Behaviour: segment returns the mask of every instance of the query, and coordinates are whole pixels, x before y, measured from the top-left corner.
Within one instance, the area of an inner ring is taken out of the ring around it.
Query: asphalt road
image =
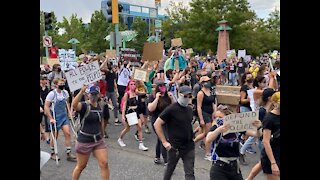
[[[145,140],[144,143],[149,149],[149,151],[142,151],[138,149],[138,142],[135,140],[134,135],[136,128],[132,127],[130,132],[124,137],[124,143],[128,146],[122,148],[118,145],[117,140],[123,126],[114,126],[114,121],[112,117],[113,113],[110,113],[111,116],[110,123],[107,127],[109,138],[105,140],[108,148],[110,175],[110,180],[158,180],[163,178],[165,166],[161,165],[157,165],[153,162],[155,154],[156,137],[149,123],[149,126],[151,130],[151,134],[144,133]],[[42,169],[41,180],[70,180],[72,172],[75,166],[75,162],[70,162],[66,160],[66,155],[64,149],[64,138],[62,130],[59,135],[58,143],[59,157],[60,157],[59,166],[57,166],[55,161],[49,160]],[[196,179],[206,180],[210,179],[209,176],[211,162],[204,160],[204,151],[198,147],[199,143],[196,144],[195,175]],[[99,166],[97,160],[91,155],[87,166],[82,173],[80,179],[83,180],[97,180],[101,179]],[[247,160],[250,164],[247,166],[240,166],[244,178],[246,178],[252,168],[259,160],[259,154],[247,154]],[[184,179],[184,172],[181,158],[172,176],[172,180],[179,180]],[[41,150],[46,152],[50,152],[49,146],[43,140],[40,144]],[[266,179],[261,171],[260,174],[254,179],[259,180]],[[72,136],[72,151],[74,154],[74,139]]]

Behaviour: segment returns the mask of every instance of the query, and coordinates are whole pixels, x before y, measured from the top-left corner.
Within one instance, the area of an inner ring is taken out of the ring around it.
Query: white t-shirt
[[[50,91],[46,98],[46,101],[53,102],[55,97],[53,96],[55,96],[53,91],[57,92],[56,93],[56,96],[57,100],[62,101],[60,100],[68,99],[69,97],[69,95],[67,91],[65,90],[63,90],[64,92],[61,91],[59,94],[55,88],[54,90]]]
[[[127,85],[129,81],[129,77],[131,76],[131,72],[128,68],[124,68],[120,70],[120,73],[118,79],[117,84],[123,86],[127,86]]]

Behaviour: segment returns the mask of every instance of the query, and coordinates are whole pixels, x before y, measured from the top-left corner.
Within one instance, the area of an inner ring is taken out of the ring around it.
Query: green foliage
[[[133,23],[132,25],[132,29],[137,32],[137,36],[136,37],[133,41],[129,42],[128,42],[127,46],[128,48],[132,48],[136,49],[137,52],[142,53],[144,44],[148,38],[148,24],[140,18],[135,18]]]

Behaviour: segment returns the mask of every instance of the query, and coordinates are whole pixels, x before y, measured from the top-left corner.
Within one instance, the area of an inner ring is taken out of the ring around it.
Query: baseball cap
[[[207,76],[202,76],[200,79],[200,83],[202,83],[204,81],[209,81],[211,79]]]
[[[89,93],[91,94],[96,93],[100,93],[100,88],[99,87],[94,85],[95,86],[91,86],[89,89]]]
[[[268,88],[264,90],[262,94],[262,99],[266,99],[265,100],[273,95],[275,92],[272,88]]]
[[[192,91],[190,87],[188,86],[183,86],[179,88],[179,93],[184,94],[182,95],[187,95],[192,93]]]
[[[157,86],[163,84],[165,84],[163,80],[156,80],[155,83]]]

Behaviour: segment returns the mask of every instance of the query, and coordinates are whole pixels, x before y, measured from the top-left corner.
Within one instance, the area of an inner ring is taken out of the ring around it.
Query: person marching
[[[136,85],[134,80],[129,80],[128,85],[126,89],[122,100],[123,102],[122,106],[121,104],[119,105],[123,107],[122,108],[122,121],[125,127],[124,128],[120,134],[119,138],[118,139],[118,143],[121,147],[125,147],[127,145],[123,142],[123,138],[126,133],[130,131],[130,127],[127,120],[125,115],[131,113],[136,112],[138,120],[138,124],[136,124],[136,126],[138,131],[139,149],[145,151],[149,150],[147,149],[149,148],[145,147],[142,141],[142,136],[141,119],[139,118],[138,111],[139,102],[138,101],[138,96],[136,93]]]
[[[45,113],[49,119],[51,124],[57,123],[56,124],[57,133],[56,131],[55,134],[55,138],[57,141],[59,129],[60,130],[61,128],[63,132],[65,137],[65,143],[67,156],[67,160],[75,162],[76,161],[76,157],[75,156],[71,154],[71,139],[70,132],[69,121],[72,117],[71,111],[70,110],[70,106],[67,100],[68,100],[69,96],[68,91],[64,90],[65,86],[65,82],[64,79],[54,79],[54,84],[56,88],[50,92],[49,93],[46,98],[45,105],[44,107]],[[51,159],[56,160],[56,157],[59,161],[59,156],[58,158],[54,153],[54,149],[53,142],[52,140],[50,145],[51,149]],[[51,110],[50,108],[51,105]]]
[[[104,133],[104,129],[103,128],[105,123],[104,119],[107,118],[108,107],[102,107],[98,102],[100,94],[100,90],[98,86],[91,86],[89,89],[89,101],[84,102],[80,102],[88,86],[83,86],[80,91],[77,95],[72,102],[72,106],[76,111],[80,113],[81,121],[81,127],[78,133],[78,137],[76,141],[75,147],[77,155],[77,164],[74,169],[72,175],[72,180],[78,180],[82,171],[85,169],[91,153],[92,152],[98,161],[101,172],[101,176],[103,180],[108,180],[110,176],[109,168],[108,163],[108,154],[105,142],[104,142],[102,137]]]
[[[192,108],[188,105],[191,104],[192,92],[191,88],[187,86],[183,86],[179,88],[178,102],[172,104],[163,111],[159,116],[154,124],[156,132],[163,145],[168,152],[168,163],[166,167],[164,176],[163,180],[170,180],[173,173],[180,158],[182,159],[184,165],[185,177],[186,180],[195,180],[194,172],[195,152],[195,144],[193,140],[192,117],[193,113]],[[166,123],[167,127],[168,136],[169,142],[165,136],[162,127],[163,127]]]
[[[241,134],[244,134],[256,137],[260,137],[262,133],[261,130],[261,123],[258,119],[254,121],[253,125],[257,127],[256,131],[250,129],[246,131],[242,132],[230,133],[223,135],[221,134],[227,132],[230,128],[230,124],[223,124],[223,118],[227,115],[233,113],[226,106],[219,105],[215,114],[216,119],[215,124],[211,127],[210,131],[207,135],[206,139],[206,143],[210,143],[214,142],[212,146],[214,150],[212,153],[212,157],[213,161],[210,171],[210,180],[218,179],[219,180],[243,180],[241,172],[238,161],[240,155],[239,148],[240,144],[239,142]]]
[[[163,111],[164,110],[171,104],[174,102],[173,95],[169,92],[167,92],[166,87],[163,80],[159,80],[154,83],[157,85],[155,89],[155,97],[152,93],[149,97],[148,102],[148,109],[150,113],[151,117],[151,121],[154,132],[156,132],[154,124],[156,120]],[[167,163],[167,153],[158,136],[156,146],[156,155],[154,161],[155,164],[160,164],[160,153],[162,154],[164,165],[168,164]],[[162,128],[164,129],[165,137],[168,138],[166,128],[165,124]]]
[[[200,125],[202,129],[201,134],[200,134],[194,139],[195,143],[205,138],[208,132],[212,125],[212,116],[217,107],[217,101],[216,97],[212,94],[211,89],[210,89],[212,85],[211,84],[210,79],[208,76],[204,76],[200,78],[200,83],[202,87],[202,89],[198,92],[197,97],[197,108],[198,116],[200,120]],[[210,147],[205,147],[206,155],[205,153],[205,157],[206,161],[211,159],[210,151]]]

